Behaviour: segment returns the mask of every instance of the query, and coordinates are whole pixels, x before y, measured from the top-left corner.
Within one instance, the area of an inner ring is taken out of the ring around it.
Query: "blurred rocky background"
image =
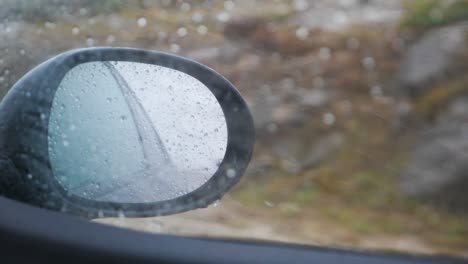
[[[257,144],[252,162],[243,180],[227,197],[210,208],[168,217],[143,219],[108,219],[103,222],[155,232],[277,240],[301,243],[430,254],[450,254],[468,257],[468,54],[468,0],[323,0],[189,1],[167,0],[155,1],[93,0],[0,0],[0,92],[3,96],[17,79],[37,64],[58,53],[72,48],[102,46],[126,46],[171,52],[192,58],[208,65],[225,76],[236,85],[251,107],[257,131]]]

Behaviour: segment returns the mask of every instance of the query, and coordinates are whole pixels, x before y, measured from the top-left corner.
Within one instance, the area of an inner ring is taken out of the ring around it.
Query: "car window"
[[[333,247],[433,255],[468,256],[468,78],[468,2],[464,0],[279,0],[197,1],[163,0],[159,1],[91,0],[0,0],[0,95],[4,95],[18,79],[40,62],[68,49],[101,46],[132,47],[173,53],[201,62],[221,73],[237,87],[252,111],[257,138],[252,160],[241,182],[223,198],[207,208],[164,217],[134,218],[121,217],[100,219],[95,222],[150,232],[193,236],[264,240]],[[218,138],[204,138],[205,145],[226,143],[224,129]],[[68,114],[55,105],[57,114]],[[63,100],[74,101],[69,95],[63,94]],[[59,157],[53,162],[66,167]],[[105,132],[105,123],[91,123],[101,127]],[[200,163],[208,162],[208,151]],[[139,159],[130,153],[128,159]],[[96,66],[107,69],[103,63]]]

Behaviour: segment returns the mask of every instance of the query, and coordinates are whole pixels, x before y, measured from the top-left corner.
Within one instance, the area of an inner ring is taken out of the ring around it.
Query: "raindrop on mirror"
[[[214,175],[224,157],[227,144],[227,130],[225,118],[220,105],[210,90],[198,80],[182,72],[159,66],[141,63],[127,62],[104,62],[83,63],[71,69],[62,80],[53,99],[49,122],[49,157],[54,175],[62,187],[70,194],[84,198],[101,201],[134,203],[153,202],[172,199],[195,190],[204,184]],[[235,177],[235,171],[228,171],[228,177]]]

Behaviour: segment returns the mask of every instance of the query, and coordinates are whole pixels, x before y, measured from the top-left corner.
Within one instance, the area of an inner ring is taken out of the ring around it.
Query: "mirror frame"
[[[113,48],[101,47],[72,50],[58,55],[35,68],[18,81],[3,99],[0,110],[0,120],[6,120],[5,125],[1,127],[2,144],[17,167],[28,168],[20,172],[22,177],[31,172],[39,172],[34,182],[38,186],[29,186],[30,191],[37,192],[37,198],[29,202],[40,206],[83,216],[88,218],[124,216],[129,217],[140,217],[166,215],[205,207],[219,199],[238,182],[245,171],[252,155],[255,139],[253,120],[247,105],[235,87],[221,75],[206,66],[191,60],[177,56],[160,52],[129,48]],[[99,61],[122,61],[151,64],[169,68],[188,74],[201,82],[213,93],[220,105],[225,117],[227,129],[227,143],[225,155],[218,169],[208,181],[193,191],[177,198],[150,203],[124,203],[95,201],[67,193],[52,173],[48,149],[48,128],[50,112],[55,93],[66,73],[79,64]],[[227,169],[234,169],[237,174],[233,177],[228,177]],[[39,135],[27,130],[40,131]],[[39,112],[38,107],[42,108]]]

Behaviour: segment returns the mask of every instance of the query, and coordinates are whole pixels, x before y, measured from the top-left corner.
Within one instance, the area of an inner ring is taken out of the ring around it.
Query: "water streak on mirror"
[[[71,194],[84,198],[103,201],[135,203],[168,200],[193,191],[205,183],[216,171],[225,154],[227,141],[227,133],[226,122],[221,107],[209,89],[198,80],[184,73],[160,66],[130,62],[111,62],[107,61],[80,64],[69,71],[62,81],[54,97],[49,126],[49,155],[53,172],[60,185]]]

